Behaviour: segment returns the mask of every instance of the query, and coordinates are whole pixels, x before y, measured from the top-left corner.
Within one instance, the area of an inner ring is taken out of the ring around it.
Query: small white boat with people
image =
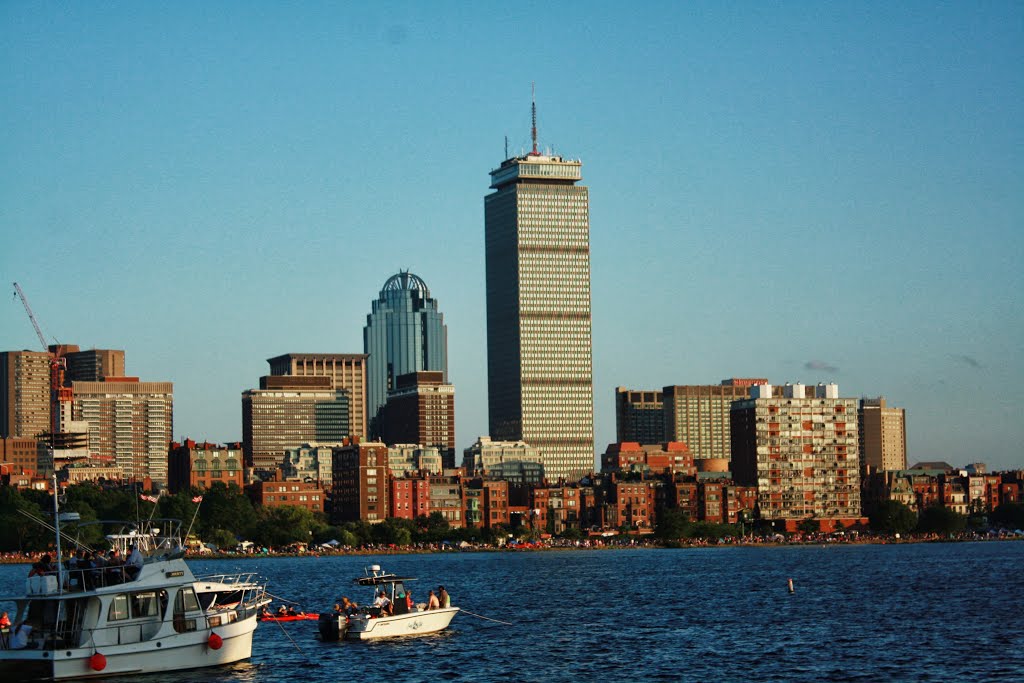
[[[184,670],[223,665],[249,658],[259,609],[269,602],[264,583],[250,574],[226,575],[197,579],[184,560],[180,521],[165,519],[120,524],[116,532],[104,536],[111,546],[109,553],[92,549],[61,532],[55,503],[55,526],[59,559],[61,536],[75,546],[74,561],[49,563],[47,555],[33,567],[23,595],[0,597],[1,602],[14,604],[9,632],[0,634],[0,681],[61,680]],[[118,555],[129,561],[117,565]]]
[[[354,580],[355,585],[370,589],[370,603],[360,607],[352,603],[337,606],[334,613],[320,615],[318,626],[323,640],[365,640],[405,636],[416,636],[439,632],[447,628],[460,608],[451,606],[449,596],[443,586],[438,587],[437,592],[429,591],[430,600],[418,603],[412,599],[412,591],[406,584],[418,580],[411,577],[402,577],[386,572],[378,565],[371,565],[365,569],[365,575]]]

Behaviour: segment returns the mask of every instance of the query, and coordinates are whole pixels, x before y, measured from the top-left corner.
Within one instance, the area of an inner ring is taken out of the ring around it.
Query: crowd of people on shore
[[[826,533],[760,534],[718,538],[685,538],[666,543],[649,534],[627,534],[579,539],[553,537],[529,541],[514,541],[498,545],[486,543],[418,543],[409,545],[371,544],[357,546],[318,547],[302,550],[290,548],[259,548],[246,552],[224,550],[203,557],[207,559],[247,557],[273,557],[398,554],[480,551],[518,551],[572,549],[607,549],[668,546],[675,547],[752,546],[824,544],[880,544],[926,542],[952,542],[1024,539],[1017,533],[988,533],[965,531],[957,534],[877,534],[862,532]],[[93,570],[101,569],[106,583],[130,581],[136,577],[144,561],[134,546],[126,559],[118,550],[88,552],[82,551],[70,554],[64,565],[67,570],[90,570],[85,576],[96,578],[101,574]],[[0,553],[0,564],[31,563],[35,566],[45,564],[37,573],[56,573],[56,567],[50,555],[39,556],[29,553]]]

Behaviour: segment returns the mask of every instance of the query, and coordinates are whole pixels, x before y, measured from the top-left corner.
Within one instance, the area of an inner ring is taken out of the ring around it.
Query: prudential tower
[[[493,192],[485,197],[485,221],[489,430],[493,440],[521,440],[540,449],[547,479],[574,478],[594,469],[593,400],[589,249],[589,190],[581,184],[581,161],[538,153],[534,104],[532,136],[533,150],[524,156],[508,158],[490,173]]]

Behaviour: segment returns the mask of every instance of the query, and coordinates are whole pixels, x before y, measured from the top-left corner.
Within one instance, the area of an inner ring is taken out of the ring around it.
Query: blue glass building
[[[407,271],[400,271],[386,281],[368,316],[364,332],[364,353],[368,354],[367,365],[367,411],[370,421],[370,435],[380,437],[379,413],[387,400],[388,391],[395,386],[397,376],[420,371],[439,371],[444,373],[444,381],[448,382],[447,355],[447,330],[435,299],[431,298],[428,287],[420,277]]]

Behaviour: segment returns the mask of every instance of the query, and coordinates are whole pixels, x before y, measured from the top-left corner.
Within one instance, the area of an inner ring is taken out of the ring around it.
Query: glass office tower
[[[420,277],[407,271],[400,271],[386,281],[368,316],[364,332],[364,351],[367,355],[367,410],[370,421],[370,435],[375,438],[380,437],[379,413],[386,403],[388,390],[394,388],[396,378],[401,375],[423,371],[441,371],[447,384],[447,330],[435,299],[431,298],[428,287]]]
[[[485,197],[486,273],[489,426],[491,438],[500,441],[523,441],[539,450],[547,479],[572,478],[595,468],[594,454],[589,251],[589,190],[581,184],[581,162],[535,152],[526,155],[507,159],[491,173],[493,193]]]

